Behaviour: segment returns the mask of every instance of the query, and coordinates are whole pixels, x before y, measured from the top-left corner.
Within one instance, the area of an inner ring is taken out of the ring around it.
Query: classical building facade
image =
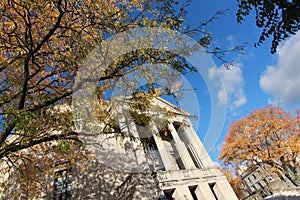
[[[186,112],[166,101],[160,98],[155,98],[151,103],[154,107],[150,107],[152,111],[148,115],[151,119],[148,124],[142,123],[137,119],[132,119],[132,113],[130,109],[126,110],[126,103],[121,103],[120,106],[115,108],[118,114],[117,121],[118,126],[126,136],[119,140],[111,138],[107,135],[98,136],[98,140],[92,139],[91,146],[96,146],[97,142],[102,144],[97,156],[99,160],[117,170],[140,173],[151,172],[154,181],[158,187],[158,198],[165,199],[174,199],[179,200],[183,199],[224,200],[233,200],[238,199],[227,180],[219,168],[215,166],[204,146],[197,135],[190,120],[190,115]],[[108,157],[119,158],[119,160],[110,160]],[[138,140],[130,139],[133,138],[139,138]]]
[[[214,164],[196,133],[190,120],[190,115],[172,104],[160,98],[156,98],[152,100],[148,111],[144,113],[137,112],[129,106],[130,102],[126,99],[119,103],[110,111],[114,117],[114,125],[108,127],[102,124],[89,129],[95,131],[87,131],[83,126],[81,137],[85,142],[85,147],[91,159],[78,161],[74,163],[65,159],[57,161],[56,169],[50,174],[46,174],[47,178],[40,176],[38,180],[46,182],[37,185],[47,188],[36,199],[123,199],[145,199],[206,200],[238,200],[226,178],[218,167]],[[0,199],[12,199],[3,190]],[[96,134],[95,130],[105,130]],[[116,132],[120,132],[120,136],[116,137]],[[91,126],[84,122],[85,127]]]

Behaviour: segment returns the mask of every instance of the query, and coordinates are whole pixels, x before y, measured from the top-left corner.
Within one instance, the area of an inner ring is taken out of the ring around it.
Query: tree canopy
[[[68,150],[69,145],[82,142],[78,139],[78,133],[74,131],[73,117],[70,110],[57,105],[70,105],[74,91],[74,81],[77,73],[81,67],[81,63],[89,53],[103,41],[112,36],[127,30],[139,27],[161,27],[177,31],[198,38],[200,44],[210,53],[222,56],[224,52],[217,48],[211,52],[208,49],[212,37],[204,27],[224,11],[220,11],[195,27],[191,27],[185,24],[186,8],[191,1],[181,2],[170,0],[135,0],[131,1],[117,0],[36,0],[29,1],[18,0],[1,0],[0,5],[0,120],[0,159],[11,167],[24,169],[20,166],[42,162],[50,165],[55,157],[42,159],[34,156],[44,151],[49,142],[56,141],[50,145],[54,145],[59,149]],[[157,74],[169,84],[164,88],[158,89],[153,84],[159,78],[154,74],[145,73],[143,66],[149,62],[168,64],[179,73],[195,71],[194,67],[189,65],[184,59],[168,51],[151,49],[140,49],[124,55],[120,55],[98,79],[99,83],[94,97],[99,102],[95,110],[99,110],[98,120],[104,120],[106,112],[105,91],[109,90],[117,84],[129,84],[122,77],[133,71],[137,71],[140,76],[145,78],[149,93],[148,97],[163,94],[171,94],[172,86],[176,78],[171,70],[164,69]],[[34,155],[22,152],[25,148]],[[30,167],[20,173],[27,174]],[[156,88],[159,92],[153,92]]]
[[[69,160],[73,165],[73,160],[78,160],[81,154],[76,153],[81,147],[78,133],[74,131],[73,117],[71,111],[59,105],[70,105],[76,73],[80,70],[82,60],[96,47],[104,40],[115,34],[138,27],[146,27],[157,26],[175,30],[180,30],[188,34],[193,31],[202,36],[208,38],[203,32],[203,23],[193,29],[189,29],[183,26],[183,19],[186,14],[185,8],[189,1],[177,6],[177,2],[172,0],[162,1],[136,0],[132,1],[114,0],[35,0],[31,1],[17,0],[2,0],[0,4],[0,122],[0,146],[1,188],[14,196],[19,196],[20,193],[25,194],[28,199],[38,196],[42,191],[38,179],[48,172],[52,173],[56,162],[62,159]],[[111,88],[117,80],[129,71],[137,70],[139,65],[154,60],[158,62],[171,64],[180,71],[189,71],[193,70],[181,59],[172,54],[162,51],[156,51],[151,50],[140,50],[124,55],[113,63],[107,71],[99,77],[99,87],[96,92],[95,99],[104,101],[103,93]],[[101,113],[103,117],[106,108],[101,107]],[[7,175],[10,180],[3,180]]]
[[[80,67],[80,63],[85,56],[103,40],[112,35],[138,26],[152,26],[158,24],[163,27],[179,30],[182,25],[181,19],[185,14],[183,5],[182,10],[177,12],[174,7],[175,1],[128,1],[86,0],[82,1],[46,0],[25,1],[21,0],[5,0],[0,2],[0,47],[1,51],[0,60],[0,96],[0,118],[1,122],[0,131],[0,158],[24,148],[46,141],[61,139],[74,139],[74,133],[70,127],[73,123],[69,112],[59,114],[48,111],[58,104],[66,104],[70,103],[76,73]],[[131,60],[125,58],[118,63],[116,69],[109,71],[99,79],[102,83],[101,91],[110,87],[104,81],[116,79],[132,67],[136,57],[131,56]],[[150,51],[144,54],[144,60],[161,56]],[[6,142],[10,134],[18,135],[18,140]],[[53,135],[48,132],[59,132],[62,134]],[[171,59],[172,56],[160,58],[164,60]],[[134,55],[143,53],[135,51]]]
[[[72,160],[83,156],[75,152],[82,147],[77,133],[74,129],[74,123],[71,111],[59,105],[71,105],[72,97],[74,90],[74,81],[83,61],[89,53],[103,41],[116,34],[139,27],[159,27],[174,30],[197,38],[204,49],[221,59],[224,52],[218,48],[212,51],[207,50],[211,41],[211,34],[204,27],[224,11],[220,11],[195,27],[191,27],[185,24],[186,8],[191,1],[179,2],[172,0],[135,0],[131,1],[119,0],[36,0],[29,1],[19,0],[1,0],[0,5],[0,131],[0,155],[3,177],[16,172],[9,169],[13,168],[18,170],[20,181],[28,184],[23,187],[19,189],[33,192],[27,195],[29,199],[39,193],[39,188],[34,181],[40,173],[53,170],[57,158],[66,156]],[[118,131],[111,120],[105,121],[107,103],[105,99],[105,91],[109,91],[117,84],[131,84],[124,79],[125,75],[136,70],[140,76],[148,76],[145,83],[148,88],[147,98],[139,98],[145,106],[150,97],[165,94],[172,94],[172,88],[176,88],[176,76],[173,71],[160,66],[153,69],[160,70],[157,74],[145,73],[143,66],[148,63],[166,63],[179,73],[194,72],[195,68],[191,66],[182,58],[168,51],[153,49],[140,49],[124,55],[120,55],[98,79],[99,84],[95,92],[96,109],[98,119],[110,124],[108,129],[103,131]],[[154,84],[158,78],[165,79],[168,84],[163,88],[157,88]],[[11,183],[4,184],[0,188],[9,188]],[[50,156],[42,156],[48,153]]]
[[[244,17],[249,15],[253,9],[255,12],[255,18],[257,27],[261,28],[262,32],[257,43],[254,45],[261,45],[267,38],[272,37],[271,53],[275,53],[278,46],[281,41],[296,33],[300,28],[300,2],[297,0],[279,0],[281,1],[273,0],[237,0],[238,4],[237,17],[237,21],[240,23],[244,21]]]
[[[266,107],[254,111],[246,117],[239,120],[231,125],[228,133],[224,141],[220,154],[219,159],[223,160],[224,164],[235,166],[237,170],[239,165],[245,164],[248,162],[254,164],[262,164],[268,168],[268,169],[276,174],[284,174],[296,185],[300,183],[297,183],[298,172],[300,164],[298,160],[299,159],[300,147],[299,112],[291,113],[285,111],[279,107]]]
[[[76,140],[77,134],[72,130],[73,123],[72,114],[68,111],[56,113],[50,111],[57,105],[70,105],[76,74],[80,69],[82,60],[96,47],[109,37],[121,32],[138,27],[161,27],[177,31],[198,38],[200,44],[207,49],[211,40],[210,34],[204,27],[224,11],[220,11],[195,27],[191,27],[184,24],[184,19],[187,13],[185,8],[189,5],[190,1],[180,3],[173,0],[162,1],[158,0],[125,1],[107,0],[85,0],[81,1],[73,0],[36,0],[32,1],[14,0],[5,0],[0,2],[0,47],[1,51],[0,60],[0,158],[5,157],[22,149],[30,147],[43,142],[66,139]],[[167,51],[152,49],[139,49],[121,56],[116,60],[99,76],[96,100],[103,102],[105,91],[109,90],[117,84],[131,84],[122,79],[127,74],[133,71],[137,71],[137,77],[144,77],[147,87],[154,89],[159,76],[169,84],[161,92],[165,94],[171,94],[171,86],[177,77],[171,71],[159,66],[145,73],[145,63],[164,63],[170,66],[179,73],[194,72],[196,68],[189,65],[184,58]],[[220,57],[225,53],[218,49],[211,51],[205,50]],[[13,140],[7,141],[10,135],[15,135]],[[194,51],[183,46],[186,51]]]

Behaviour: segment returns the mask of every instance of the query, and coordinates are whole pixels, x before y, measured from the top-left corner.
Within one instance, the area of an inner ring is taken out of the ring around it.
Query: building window
[[[165,170],[162,160],[153,136],[145,138],[140,138],[142,144],[146,159],[151,171]]]
[[[155,140],[153,136],[152,130],[147,127],[143,127],[136,124],[136,128],[138,133],[141,144],[142,144],[144,153],[145,153],[145,157],[151,171],[155,172],[161,170],[165,170],[162,160],[162,159],[157,146]]]
[[[176,189],[170,189],[166,190],[163,190],[164,196],[163,198],[160,199],[167,200],[171,200],[175,199],[172,197],[175,190]]]
[[[255,185],[252,185],[252,192],[256,192],[257,189]]]
[[[251,183],[251,181],[250,177],[247,177],[248,182]]]
[[[263,184],[260,182],[258,182],[259,187],[262,189],[264,188]]]
[[[256,179],[256,175],[254,174],[252,174],[254,181]]]
[[[268,184],[268,182],[266,178],[265,177],[262,181],[266,187]]]
[[[67,200],[71,199],[72,195],[72,174],[71,167],[69,167],[69,163],[63,163],[62,165],[58,165],[58,167],[63,167],[56,171],[55,170],[54,177],[53,196],[53,200]]]
[[[212,193],[215,199],[215,200],[219,200],[218,199],[216,192],[216,183],[209,183],[209,186]]]
[[[189,186],[189,189],[191,194],[193,198],[193,200],[198,200],[197,196],[195,190],[196,192],[197,186],[198,185],[194,186]]]

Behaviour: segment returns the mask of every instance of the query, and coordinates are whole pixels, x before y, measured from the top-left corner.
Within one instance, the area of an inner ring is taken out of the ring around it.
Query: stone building
[[[95,147],[96,143],[101,143],[102,147],[101,151],[97,156],[98,160],[104,164],[109,164],[112,169],[136,173],[144,173],[151,172],[153,178],[158,187],[158,198],[173,199],[180,199],[231,200],[238,199],[227,180],[219,168],[215,166],[204,146],[197,135],[190,120],[190,115],[172,104],[160,98],[156,98],[151,103],[150,112],[151,122],[146,125],[136,121],[139,121],[128,116],[131,115],[130,108],[126,109],[126,103],[122,102],[119,107],[114,108],[118,114],[117,120],[119,128],[124,132],[126,137],[119,140],[113,139],[108,139],[109,135],[103,136],[99,136],[97,141],[91,138],[91,146]],[[119,160],[114,159],[112,160],[108,157],[119,158]],[[131,137],[140,139],[136,140],[130,139]],[[166,113],[161,113],[162,109]]]
[[[40,181],[48,181],[44,185],[49,189],[35,199],[138,199],[213,200],[238,200],[226,178],[218,167],[214,164],[196,133],[191,122],[189,113],[160,98],[154,98],[151,103],[145,120],[139,120],[145,117],[144,113],[134,112],[126,99],[110,110],[114,115],[114,126],[108,130],[117,129],[121,133],[119,138],[109,131],[102,133],[88,132],[83,126],[81,137],[85,142],[85,146],[93,159],[78,161],[74,164],[65,159],[57,161],[56,169],[47,179],[41,178]],[[106,130],[105,125],[99,124],[99,130]],[[11,199],[3,193],[0,199]],[[88,130],[98,130],[97,126]],[[83,166],[87,166],[85,171],[81,170]],[[82,122],[86,126],[92,126]]]
[[[291,190],[295,190],[297,189],[289,179],[283,174],[276,174],[270,171],[265,169],[263,163],[257,164],[252,164],[249,162],[246,164],[249,166],[243,165],[239,167],[238,174],[244,182],[244,188],[246,192],[245,196],[246,196],[245,200],[260,200],[264,198],[268,199],[272,199],[272,195],[278,192],[285,192]],[[299,195],[300,195],[299,190],[297,190]]]

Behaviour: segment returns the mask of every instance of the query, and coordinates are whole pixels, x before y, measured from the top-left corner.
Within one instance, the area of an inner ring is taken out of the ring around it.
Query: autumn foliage
[[[235,193],[239,199],[244,199],[246,196],[245,188],[243,187],[245,183],[244,182],[240,177],[232,175],[227,169],[223,168],[221,169],[223,173],[226,177],[228,181]]]
[[[0,136],[0,164],[1,170],[0,189],[9,192],[17,197],[22,193],[29,199],[37,197],[41,191],[41,182],[37,179],[44,173],[51,173],[54,169],[56,162],[64,158],[71,160],[77,156],[73,153],[80,142],[74,130],[71,111],[61,111],[56,105],[70,105],[75,77],[82,61],[90,51],[111,35],[133,28],[141,26],[150,26],[157,22],[168,29],[182,26],[173,13],[173,4],[170,0],[165,2],[102,0],[34,0],[30,1],[18,0],[0,0],[0,7]],[[100,92],[111,87],[104,80],[113,80],[125,73],[129,66],[128,62],[124,64],[118,64],[117,70],[113,70],[98,78],[102,80]],[[145,14],[152,16],[151,20]]]
[[[72,127],[72,116],[70,112],[49,111],[54,109],[55,105],[70,105],[73,92],[74,80],[84,57],[104,40],[113,35],[129,29],[142,26],[147,27],[158,25],[162,27],[179,30],[182,25],[180,17],[184,17],[184,3],[181,12],[175,14],[173,1],[140,1],[86,0],[81,1],[73,0],[35,0],[31,1],[15,0],[2,0],[0,4],[0,118],[0,159],[19,151],[47,141],[68,140],[75,140],[77,135]],[[128,72],[139,68],[135,62],[142,56],[145,63],[148,59],[163,58],[161,54],[156,54],[142,51],[138,56],[125,56],[105,73],[99,76],[98,97],[103,98],[102,94],[111,87],[114,81],[123,76]],[[7,140],[13,133],[17,139]],[[187,65],[179,65],[180,60],[177,66],[183,70]],[[171,59],[167,55],[166,59]],[[161,62],[167,61],[162,59]]]
[[[295,111],[294,113],[287,112],[279,107],[266,107],[254,111],[246,117],[239,120],[231,125],[222,147],[219,158],[221,160],[227,165],[238,168],[238,166],[246,163],[263,164],[267,169],[276,174],[283,174],[291,180],[296,185],[300,184],[296,181],[298,180],[299,163],[300,143],[299,118],[300,120],[299,111]]]
[[[178,31],[191,37],[197,36],[201,45],[208,49],[211,39],[210,32],[206,31],[205,27],[224,11],[217,12],[210,18],[194,27],[186,26],[184,19],[187,14],[186,7],[190,4],[190,0],[179,3],[173,0],[63,0],[0,0],[0,7],[0,147],[0,167],[6,165],[1,171],[3,176],[20,177],[19,181],[28,183],[26,187],[20,187],[23,194],[26,189],[28,199],[39,194],[40,189],[36,180],[40,173],[47,171],[51,172],[58,157],[68,156],[69,159],[76,158],[77,154],[65,154],[72,149],[80,150],[78,146],[82,147],[78,135],[74,128],[73,116],[70,110],[65,108],[71,105],[72,95],[79,88],[74,88],[74,81],[83,61],[90,52],[101,44],[101,42],[117,34],[131,29],[143,27],[158,27]],[[106,71],[99,75],[98,86],[95,90],[95,100],[102,103],[94,107],[98,120],[111,126],[115,125],[109,120],[105,121],[107,104],[103,105],[105,92],[115,86],[118,81],[130,72],[138,71],[138,78],[147,76],[146,85],[153,84],[159,79],[164,79],[171,84],[163,90],[170,94],[177,86],[173,84],[176,78],[171,70],[162,70],[155,74],[156,69],[152,70],[153,74],[146,73],[139,67],[147,63],[167,63],[179,74],[186,72],[195,71],[184,59],[164,50],[148,49],[142,49],[121,56],[109,66]],[[218,48],[213,51],[206,51],[219,57],[225,53]],[[5,189],[12,187],[11,185],[0,177],[1,187]],[[47,145],[52,145],[50,150],[58,155],[48,156]],[[65,150],[58,153],[55,148]],[[43,162],[44,166],[35,165]],[[126,80],[124,84],[132,83]],[[183,46],[184,49],[188,52],[187,47]]]
[[[71,111],[63,108],[71,104],[71,96],[78,88],[74,88],[74,81],[84,59],[89,53],[103,41],[116,34],[139,27],[159,27],[179,31],[190,36],[197,35],[203,45],[207,47],[210,42],[210,34],[203,28],[209,23],[221,12],[195,27],[185,26],[184,19],[187,14],[186,9],[190,1],[178,3],[172,0],[136,0],[130,1],[117,0],[0,0],[0,7],[0,146],[0,159],[1,175],[0,179],[1,189],[8,191],[15,186],[14,193],[17,197],[20,191],[30,199],[38,195],[41,191],[36,178],[42,173],[52,171],[58,158],[68,157],[71,161],[77,154],[69,154],[71,149],[81,150],[81,143],[75,130]],[[143,49],[122,56],[111,65],[104,73],[99,75],[99,85],[95,90],[97,102],[103,102],[105,91],[111,89],[116,82],[130,72],[140,70],[141,75],[149,76],[138,67],[148,62],[167,63],[180,73],[187,71],[193,71],[182,58],[164,51],[148,50]],[[103,120],[106,113],[103,104],[99,104],[96,110],[100,111],[97,119]],[[163,79],[173,77],[169,70],[165,69]],[[19,192],[16,181],[16,186],[10,185],[10,180],[19,180]],[[152,84],[157,80],[150,76]],[[56,149],[64,149],[60,152]]]

